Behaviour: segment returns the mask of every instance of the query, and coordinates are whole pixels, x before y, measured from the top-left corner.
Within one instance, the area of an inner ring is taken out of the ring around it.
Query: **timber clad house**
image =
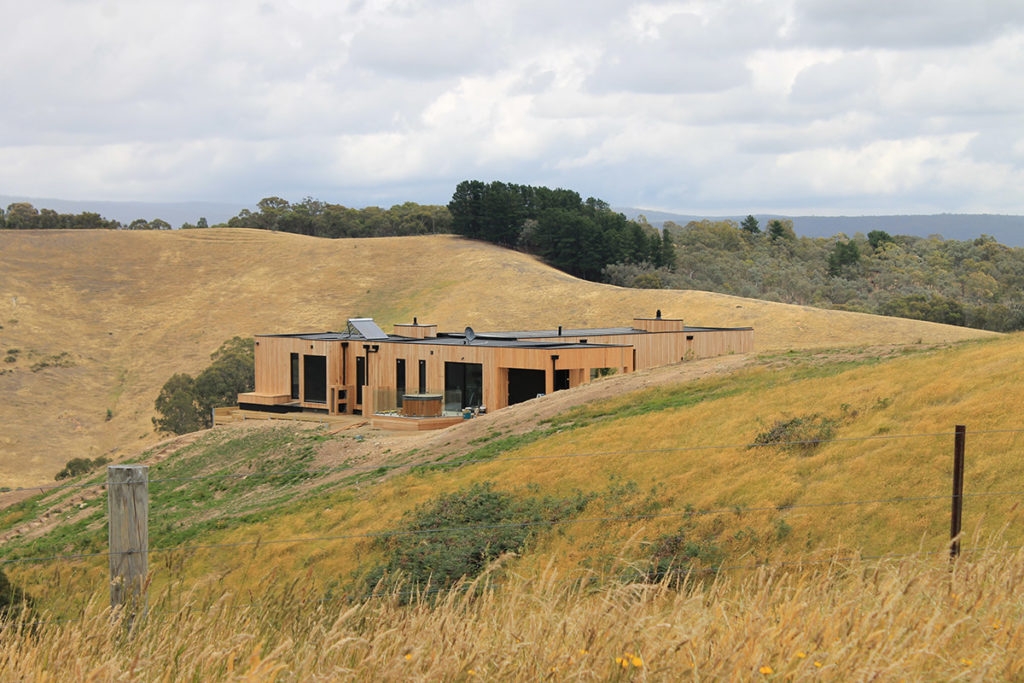
[[[660,312],[653,318],[635,318],[631,327],[480,333],[468,328],[458,333],[438,333],[436,324],[398,323],[388,335],[370,318],[349,319],[345,332],[256,335],[255,340],[255,391],[238,394],[239,410],[278,413],[298,411],[333,415],[360,414],[393,428],[426,429],[443,427],[472,414],[498,409],[550,393],[584,384],[603,374],[624,373],[688,360],[753,351],[753,328],[686,327],[682,320],[662,318]]]

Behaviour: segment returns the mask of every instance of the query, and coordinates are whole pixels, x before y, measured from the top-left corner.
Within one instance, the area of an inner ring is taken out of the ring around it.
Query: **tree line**
[[[120,222],[106,219],[96,212],[83,212],[79,214],[63,214],[51,209],[37,209],[29,202],[17,202],[9,205],[6,210],[0,209],[0,229],[21,230],[60,229],[119,229],[123,227]]]
[[[278,231],[327,238],[348,238],[398,236],[451,233],[452,218],[446,207],[425,205],[408,202],[385,209],[373,206],[359,209],[328,203],[309,197],[298,203],[291,203],[281,197],[267,197],[258,202],[256,212],[245,209],[227,221],[227,226]]]
[[[30,202],[14,202],[5,209],[0,208],[0,229],[19,230],[82,229],[135,230],[171,230],[174,226],[159,217],[149,220],[141,218],[135,219],[126,225],[117,220],[106,219],[96,212],[62,213],[46,208],[38,209]],[[209,227],[205,217],[200,217],[196,224],[186,223],[180,225],[181,229]]]

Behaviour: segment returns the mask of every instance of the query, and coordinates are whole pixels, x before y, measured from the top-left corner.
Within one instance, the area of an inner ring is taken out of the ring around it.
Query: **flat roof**
[[[423,339],[389,335],[384,338],[369,339],[346,332],[321,332],[317,333],[269,334],[255,335],[260,337],[295,338],[313,341],[347,341],[425,345],[464,346],[506,348],[510,347],[521,348],[611,348],[625,346],[614,344],[583,343],[572,341],[525,341],[513,338],[499,337],[477,337],[471,341],[467,340],[463,334],[423,338]]]
[[[544,347],[602,346],[598,344],[554,341],[559,337],[575,337],[616,336],[646,334],[680,333],[680,330],[664,331],[648,331],[630,327],[580,328],[567,329],[533,330],[473,333],[472,339],[468,342],[466,332],[440,332],[434,337],[417,338],[386,334],[370,319],[352,319],[346,332],[316,332],[281,334],[261,334],[255,336],[266,337],[299,338],[314,341],[346,341],[449,345],[493,346],[499,347],[535,345]],[[752,327],[737,327],[733,328],[684,326],[682,332],[699,332],[752,330]],[[604,346],[622,346],[615,344],[604,344]]]
[[[560,334],[557,329],[547,330],[534,330],[491,332],[476,332],[476,338],[513,339],[525,339],[548,338],[561,336],[574,337],[603,336],[650,334],[679,333],[679,330],[651,331],[630,327],[609,327],[605,328],[581,328],[573,329],[563,328]],[[750,327],[742,327],[732,328],[683,326],[682,332],[746,330],[754,329]],[[447,333],[440,334],[456,337],[464,336],[464,333],[455,332]]]
[[[608,328],[562,329],[560,336],[558,329],[546,330],[531,330],[496,332],[482,332],[476,333],[477,338],[485,337],[499,339],[519,339],[542,338],[565,336],[606,336],[642,333],[643,331],[628,327],[610,327]],[[444,333],[453,336],[460,336],[465,333]]]
[[[610,344],[584,343],[573,341],[560,342],[551,340],[541,341],[531,341],[512,338],[479,335],[469,341],[463,334],[457,335],[441,335],[437,337],[420,339],[416,338],[401,338],[391,337],[386,341],[413,344],[419,344],[453,346],[465,346],[506,348],[510,347],[521,348],[617,348],[627,346],[622,344]]]

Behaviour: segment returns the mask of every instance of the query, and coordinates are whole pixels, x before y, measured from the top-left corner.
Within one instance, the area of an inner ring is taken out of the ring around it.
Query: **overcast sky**
[[[1024,213],[1024,1],[1015,0],[731,0],[687,2],[625,2],[609,0],[345,1],[333,0],[2,0],[4,30],[0,45],[0,194],[72,199],[231,202],[252,208],[261,197],[314,198],[355,207],[411,202],[446,204],[459,180],[472,179],[569,188],[616,205],[711,215],[758,213],[845,215],[900,213]]]

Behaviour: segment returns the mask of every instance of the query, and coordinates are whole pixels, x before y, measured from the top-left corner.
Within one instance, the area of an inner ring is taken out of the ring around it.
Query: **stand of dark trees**
[[[459,235],[521,250],[538,256],[556,268],[585,279],[600,281],[604,270],[610,263],[645,264],[649,267],[671,269],[675,263],[671,238],[647,224],[628,220],[623,214],[612,211],[604,201],[592,198],[584,200],[575,191],[495,182],[463,181],[458,185],[448,206],[452,219],[452,230]]]
[[[152,418],[156,431],[177,434],[184,434],[212,426],[212,408],[237,405],[237,393],[252,391],[254,384],[254,339],[235,337],[224,342],[218,350],[211,355],[211,364],[194,378],[186,373],[177,373],[166,382],[155,401],[155,408],[159,416]]]

